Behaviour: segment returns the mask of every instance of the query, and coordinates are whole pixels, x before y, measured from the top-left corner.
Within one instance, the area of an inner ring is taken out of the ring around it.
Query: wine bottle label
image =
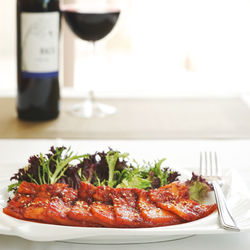
[[[22,12],[21,15],[21,65],[22,75],[25,77],[35,77],[39,78],[54,77],[58,77],[58,67],[59,33],[59,25],[60,19],[59,12],[52,12],[34,13]]]

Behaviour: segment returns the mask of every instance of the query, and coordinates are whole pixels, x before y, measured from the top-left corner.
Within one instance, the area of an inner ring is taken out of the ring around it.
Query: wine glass
[[[61,4],[60,8],[66,21],[66,22],[74,34],[79,38],[86,41],[91,42],[93,46],[92,57],[94,57],[95,51],[95,43],[100,40],[107,36],[113,29],[117,22],[120,15],[120,0],[82,0],[72,4],[73,3],[67,4],[68,3]],[[116,112],[116,108],[112,106],[98,102],[95,100],[93,91],[90,91],[87,100],[76,104],[69,108],[69,112],[79,117],[83,117],[88,118],[93,116],[97,116],[101,117],[113,114]]]

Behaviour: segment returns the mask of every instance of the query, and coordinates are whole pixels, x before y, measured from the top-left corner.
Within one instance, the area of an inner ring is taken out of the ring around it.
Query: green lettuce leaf
[[[192,177],[191,179],[186,181],[185,184],[188,186],[189,190],[190,199],[195,201],[199,203],[203,203],[206,198],[208,194],[212,189],[212,186],[208,183],[206,179],[201,176],[196,175],[193,173],[192,172]]]

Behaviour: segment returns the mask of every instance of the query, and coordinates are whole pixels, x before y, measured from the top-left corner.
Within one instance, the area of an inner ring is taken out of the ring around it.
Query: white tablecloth
[[[40,152],[46,153],[51,145],[61,146],[59,145],[71,146],[74,151],[83,152],[94,152],[97,150],[105,150],[109,147],[123,151],[129,152],[133,158],[150,160],[166,157],[168,165],[174,169],[183,168],[190,168],[197,169],[199,164],[199,152],[202,150],[215,150],[218,152],[219,162],[224,168],[232,168],[237,170],[241,177],[246,183],[249,191],[250,189],[250,140],[244,140],[239,141],[229,140],[200,140],[192,141],[188,140],[158,141],[103,141],[62,140],[59,139],[55,140],[0,140],[0,178],[9,177],[17,167],[23,167],[30,155],[36,154]],[[85,244],[83,245],[57,242],[32,242],[16,237],[0,235],[0,249],[49,249],[100,249],[129,249],[170,249],[217,249],[234,250],[236,247],[242,250],[249,249],[250,241],[250,233],[231,233],[220,235],[198,235],[187,239],[169,242],[144,244],[120,245],[93,245]]]

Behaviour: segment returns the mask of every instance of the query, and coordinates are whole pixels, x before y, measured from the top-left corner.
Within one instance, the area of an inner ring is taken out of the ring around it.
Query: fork
[[[225,198],[222,190],[221,187],[223,184],[222,175],[222,171],[219,165],[217,160],[217,156],[216,152],[200,152],[200,173],[212,186],[214,190],[215,197],[218,209],[219,219],[220,224],[224,229],[229,230],[236,231],[240,231],[240,230],[232,216],[227,206]]]

